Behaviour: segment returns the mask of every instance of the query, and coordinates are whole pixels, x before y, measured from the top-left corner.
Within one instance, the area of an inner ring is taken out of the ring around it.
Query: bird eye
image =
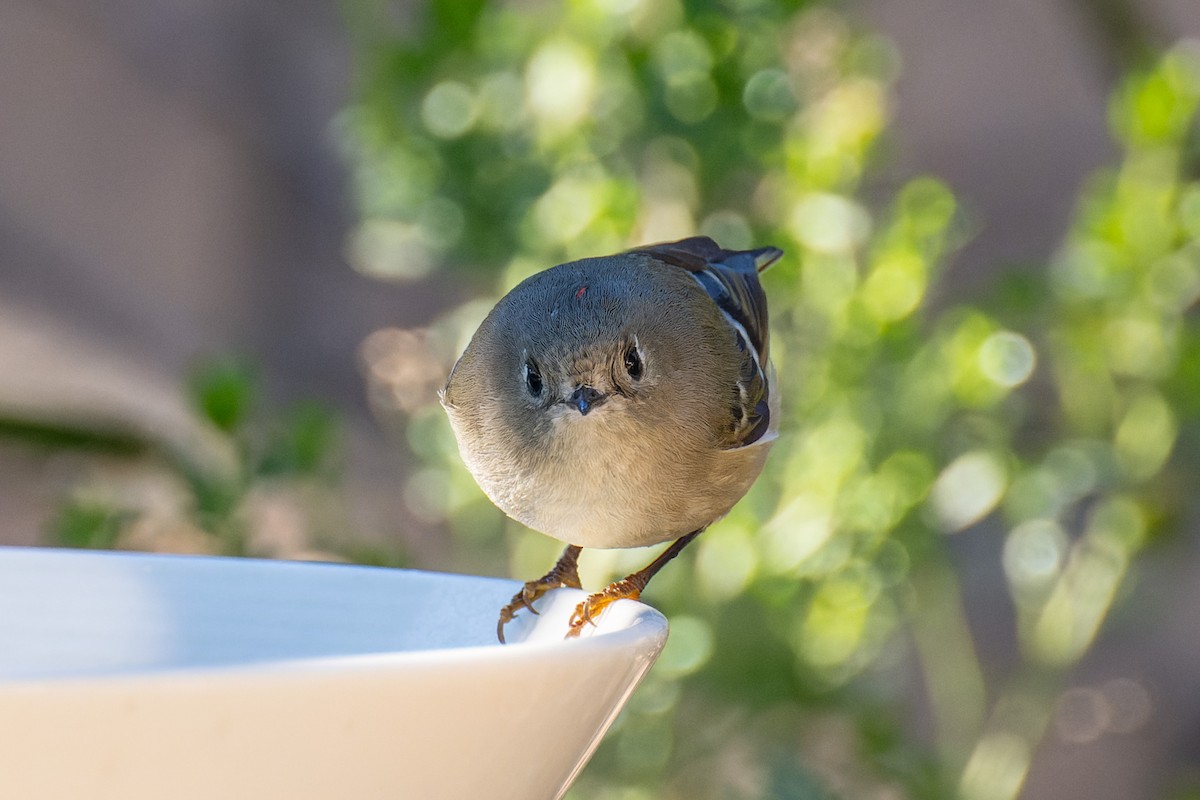
[[[527,360],[525,364],[525,381],[527,389],[532,397],[536,398],[540,397],[543,391],[543,380],[536,364],[531,360]]]
[[[638,380],[643,376],[643,365],[637,345],[629,347],[624,356],[624,366],[631,379]]]

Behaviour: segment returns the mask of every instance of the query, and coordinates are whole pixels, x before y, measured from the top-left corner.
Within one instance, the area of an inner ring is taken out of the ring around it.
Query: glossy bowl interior
[[[659,612],[638,603],[619,601],[579,640],[563,640],[570,613],[583,594],[573,590],[553,591],[539,602],[540,617],[524,614],[507,628],[509,646],[495,640],[496,613],[519,586],[514,582],[457,575],[324,564],[13,548],[0,548],[0,796],[29,800],[203,798],[556,798],[563,794],[664,645],[668,627]]]

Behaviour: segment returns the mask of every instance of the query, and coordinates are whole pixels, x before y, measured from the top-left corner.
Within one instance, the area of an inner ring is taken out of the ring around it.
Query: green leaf
[[[193,404],[202,415],[220,429],[232,434],[244,425],[257,396],[256,377],[252,368],[244,362],[234,358],[226,357],[203,365],[196,370],[190,379],[190,388]]]

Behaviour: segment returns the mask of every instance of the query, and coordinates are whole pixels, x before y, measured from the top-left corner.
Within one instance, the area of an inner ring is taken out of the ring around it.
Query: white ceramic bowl
[[[583,593],[559,589],[539,601],[540,616],[522,614],[508,629],[509,646],[495,642],[495,615],[519,585],[495,579],[339,565],[11,548],[0,548],[0,797],[24,800],[304,800],[557,798],[563,794],[666,642],[667,621],[652,608],[628,601],[616,602],[581,639],[563,641],[568,617]]]

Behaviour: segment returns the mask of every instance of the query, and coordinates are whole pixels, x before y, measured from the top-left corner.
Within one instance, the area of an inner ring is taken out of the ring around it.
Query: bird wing
[[[630,251],[648,254],[659,260],[688,270],[727,318],[735,332],[742,359],[737,386],[738,402],[732,409],[734,419],[729,443],[730,449],[759,442],[770,429],[770,389],[766,369],[768,358],[768,317],[766,297],[757,275],[782,256],[782,251],[773,247],[744,251],[723,250],[709,237],[693,237],[678,241],[647,246]]]

